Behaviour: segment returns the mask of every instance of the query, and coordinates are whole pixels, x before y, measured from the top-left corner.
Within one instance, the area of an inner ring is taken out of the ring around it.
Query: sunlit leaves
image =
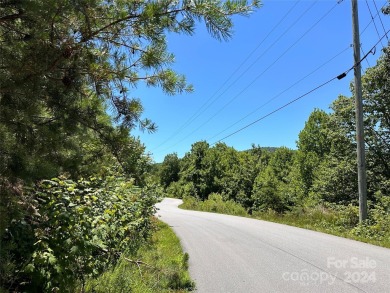
[[[25,273],[39,276],[45,284],[46,289],[52,289],[56,287],[68,290],[76,280],[84,281],[86,277],[95,275],[114,263],[123,251],[134,251],[150,233],[150,218],[154,212],[153,204],[157,201],[156,195],[138,189],[130,182],[115,176],[104,179],[100,178],[81,179],[77,182],[57,178],[42,181],[33,192],[33,196],[38,202],[43,203],[38,206],[39,214],[35,216],[31,224],[35,235],[35,250],[31,260],[24,269]],[[65,276],[60,272],[66,272]]]
[[[163,162],[161,165],[159,173],[160,181],[160,182],[164,188],[168,187],[172,182],[175,182],[179,180],[180,165],[180,161],[176,153],[172,153],[174,154],[169,154],[165,157]]]

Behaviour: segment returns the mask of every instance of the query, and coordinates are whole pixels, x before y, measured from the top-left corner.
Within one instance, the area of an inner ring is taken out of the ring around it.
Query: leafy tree
[[[210,187],[207,193],[222,193],[225,200],[234,199],[238,191],[237,181],[239,172],[238,165],[239,167],[239,161],[238,152],[231,147],[229,147],[224,143],[218,143],[208,151],[204,161],[204,175]]]
[[[212,193],[217,193],[221,195],[225,201],[230,200],[234,200],[249,209],[252,205],[251,194],[254,181],[260,169],[264,167],[269,159],[269,155],[266,150],[263,156],[261,149],[257,148],[249,151],[239,152],[223,143],[219,143],[210,148],[206,142],[198,142],[192,145],[191,151],[185,155],[181,162],[181,166],[180,179],[177,183],[182,186],[189,184],[195,188],[195,193],[199,199],[204,200]],[[172,189],[169,190],[175,193],[178,193]],[[186,189],[192,193],[191,188]],[[175,188],[179,187],[175,185]]]
[[[272,170],[269,166],[264,171],[259,174],[256,178],[252,194],[253,205],[252,209],[256,211],[266,211],[269,209],[279,212],[283,212],[285,210],[286,206],[280,191],[281,183],[276,179]]]
[[[267,165],[269,160],[269,152],[265,150],[258,146],[252,145],[252,147],[249,151],[243,152],[238,152],[239,158],[238,166],[236,167],[237,173],[233,178],[236,178],[238,188],[234,200],[240,204],[244,207],[250,212],[253,205],[252,192],[255,180],[260,171],[264,169]]]
[[[249,5],[246,1],[136,1],[103,1],[99,0],[77,1],[17,1],[7,0],[2,3],[0,16],[1,63],[0,72],[1,136],[8,143],[1,148],[5,161],[2,171],[16,176],[33,177],[42,161],[51,161],[64,139],[81,127],[92,128],[116,156],[121,156],[121,148],[117,144],[133,127],[137,126],[152,132],[157,128],[150,120],[141,118],[143,108],[139,99],[132,96],[131,89],[143,81],[149,86],[160,86],[168,95],[192,90],[183,77],[170,69],[175,57],[167,51],[166,33],[194,34],[196,20],[203,20],[212,36],[221,39],[227,39],[231,36],[232,16],[236,14],[246,15],[260,4],[256,1]],[[106,110],[103,105],[109,106],[118,130],[98,114]]]
[[[190,152],[187,153],[181,161],[181,170],[179,174],[179,180],[171,184],[166,190],[168,194],[178,197],[184,197],[193,196],[203,201],[207,199],[212,192],[219,195],[225,201],[234,201],[240,204],[250,212],[253,205],[252,193],[255,180],[261,170],[266,168],[272,156],[270,152],[258,146],[253,145],[251,150],[243,151],[238,151],[224,143],[219,143],[211,148],[204,140],[193,144]],[[279,155],[275,156],[282,161],[282,150]],[[277,165],[276,160],[273,164]]]
[[[253,209],[263,211],[270,209],[280,212],[287,210],[293,203],[295,199],[289,197],[289,193],[286,192],[289,181],[289,176],[293,159],[294,152],[287,148],[283,147],[277,149],[273,154],[266,168],[259,173],[255,180],[252,193],[253,205]]]
[[[314,203],[319,203],[328,202],[347,205],[352,203],[357,204],[358,195],[357,184],[357,170],[355,160],[347,158],[339,159],[331,155],[316,168],[314,173],[316,178],[310,191],[311,195],[311,199],[314,199]]]
[[[339,96],[331,105],[332,113],[328,117],[322,128],[326,136],[326,151],[322,159],[317,160],[317,166],[314,172],[310,172],[311,185],[306,184],[306,192],[311,192],[311,196],[322,201],[327,201],[345,204],[352,202],[356,203],[358,197],[356,167],[356,141],[354,97]],[[385,48],[383,56],[379,58],[377,65],[368,69],[362,78],[364,122],[364,129],[366,148],[366,160],[368,180],[368,195],[370,200],[376,200],[375,194],[385,195],[390,193],[386,183],[390,177],[388,161],[390,160],[390,117],[388,112],[390,99],[388,87],[390,82],[389,49]],[[307,166],[308,159],[301,166]],[[317,141],[321,141],[321,137],[317,137]],[[311,161],[316,162],[315,158]]]
[[[165,156],[164,160],[160,167],[160,182],[164,188],[168,187],[172,182],[175,182],[179,180],[180,165],[180,161],[177,155],[177,153],[172,153],[174,154],[169,154]]]
[[[330,152],[331,144],[329,137],[327,124],[330,116],[323,111],[316,108],[310,115],[303,130],[299,134],[297,143],[298,151],[296,156],[297,160],[296,160],[301,180],[304,186],[304,194],[301,196],[307,196],[314,180],[314,171],[329,152]]]
[[[364,129],[366,148],[366,163],[368,179],[368,195],[370,199],[375,200],[375,193],[388,194],[390,191],[387,185],[383,183],[389,180],[390,176],[389,168],[390,152],[390,117],[388,112],[390,95],[388,90],[390,69],[389,64],[390,60],[389,49],[386,48],[383,55],[379,58],[377,65],[367,70],[362,79],[364,122]],[[356,166],[356,150],[354,97],[348,97],[340,96],[331,106],[333,111],[330,121],[330,138],[332,145],[331,156],[337,160],[340,166],[347,166],[343,162],[347,161]],[[349,167],[345,170],[350,170],[347,177],[352,178],[356,168]],[[357,180],[345,180],[343,181],[352,184]],[[357,189],[353,188],[356,192],[355,198],[357,198]]]
[[[331,143],[328,138],[327,130],[325,126],[329,119],[328,114],[323,111],[319,109],[315,109],[310,115],[307,121],[303,130],[299,134],[298,138],[297,146],[299,150],[306,153],[311,152],[316,154],[320,159],[330,152]]]
[[[362,82],[365,118],[365,140],[367,147],[367,163],[369,172],[369,182],[372,189],[379,190],[384,194],[390,195],[390,189],[381,183],[390,179],[390,91],[389,87],[390,83],[390,49],[388,46],[384,51],[383,55],[378,61],[377,65],[367,70],[363,77]]]
[[[290,172],[291,168],[291,164],[293,159],[294,151],[289,149],[285,147],[281,147],[276,150],[273,154],[269,162],[268,167],[270,167],[275,175],[276,179],[285,183],[289,182],[288,181],[288,176]]]
[[[205,173],[204,166],[204,162],[207,152],[209,148],[209,144],[205,141],[201,141],[193,144],[190,152],[186,154],[182,160],[180,175],[184,182],[191,182],[195,190],[196,196],[203,200],[207,199],[209,186],[207,184],[206,179],[204,175]]]

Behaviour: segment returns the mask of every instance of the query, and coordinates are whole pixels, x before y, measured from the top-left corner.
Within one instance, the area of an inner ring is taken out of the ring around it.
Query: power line
[[[192,133],[191,134],[187,136],[183,139],[179,141],[173,145],[162,151],[165,151],[175,146],[181,142],[189,137]],[[241,64],[236,70],[223,85],[227,84],[228,82],[235,73],[241,68],[243,64]],[[373,21],[373,19],[371,19],[371,20],[364,29],[361,33],[360,35],[362,35],[370,25]],[[367,55],[368,55],[374,51],[370,50],[362,60],[364,60],[369,61],[366,59]],[[240,122],[247,117],[252,114],[254,113],[252,112],[239,121],[237,123]],[[235,124],[230,127],[229,128],[224,130],[218,134],[216,136],[223,132],[224,132],[229,129],[236,124],[235,122]],[[386,0],[385,2],[382,7],[382,8],[386,6],[387,2]],[[378,16],[379,12],[377,12],[377,14],[373,17],[375,18]],[[385,36],[387,39],[388,32],[386,32]],[[244,64],[249,58],[249,57],[244,60]],[[252,52],[256,51],[256,49],[252,51]],[[380,39],[383,40],[383,37]],[[216,94],[218,92],[217,90]],[[213,139],[215,137],[214,135]],[[221,88],[223,87],[222,85]]]
[[[234,74],[238,72],[249,59],[252,56],[271,34],[285,19],[300,1],[295,2],[294,6],[290,8],[290,9],[280,20],[274,27],[260,43],[256,47],[238,67],[223,84],[217,91],[213,96],[217,93],[230,81]],[[224,91],[212,100],[206,108],[210,107],[213,104],[225,93],[239,80],[243,77],[243,75],[259,61],[271,47],[273,47],[287,31],[285,31],[271,46],[267,48],[265,52],[255,59],[255,61],[250,64]],[[290,28],[294,26],[306,13],[318,0],[313,3],[311,7],[304,12],[303,14],[298,17],[296,22],[291,25]],[[199,114],[194,117],[191,122],[193,121],[203,113],[200,108]],[[207,102],[202,106],[204,106],[209,102]]]
[[[259,110],[289,90],[302,81],[328,63],[343,53],[351,47],[353,45],[351,45],[335,56],[304,77],[296,82],[292,85],[275,96],[248,114],[218,133],[207,140],[211,140],[221,134],[230,129]],[[364,29],[361,34],[365,33],[364,32],[370,25],[378,15],[380,13],[377,13],[373,18],[371,14],[371,20]],[[367,53],[369,54],[365,54],[362,47],[361,48],[362,54],[364,55],[368,55],[372,52],[370,51]],[[365,58],[366,62],[370,68],[371,66],[367,58]],[[387,2],[385,2],[385,4],[381,7],[385,6]],[[387,34],[386,37],[387,39]]]
[[[374,20],[375,19],[371,19],[371,20],[366,26],[360,33],[360,36],[364,35],[363,34]],[[386,0],[384,4],[382,5],[381,9],[383,9],[387,4],[387,0]],[[375,18],[380,14],[379,11],[378,11],[376,15],[373,17]]]
[[[369,68],[370,67],[372,66],[370,64],[367,58],[366,60],[365,60]],[[363,46],[360,46],[362,54],[365,55],[364,51],[362,47]]]
[[[157,147],[153,150],[157,149],[176,136],[184,129],[199,117],[202,113],[204,109],[210,106],[217,100],[221,97],[224,92],[218,96],[217,95],[223,88],[244,65],[254,54],[268,38],[276,29],[287,17],[291,13],[301,0],[295,2],[293,6],[283,15],[279,21],[271,30],[258,44],[250,53],[241,63],[230,75],[214,94],[184,123],[178,130],[164,141]],[[243,74],[241,74],[234,82],[241,78]],[[305,14],[303,14],[297,18],[299,19]],[[257,58],[255,62],[256,62],[261,58]],[[248,68],[243,73],[250,69]],[[232,86],[231,84],[228,89]]]
[[[291,85],[287,88],[276,95],[272,98],[255,109],[231,125],[207,140],[211,140],[213,139],[224,132],[230,129],[234,126],[241,122],[264,107],[274,100],[294,87],[319,70],[344,53],[351,48],[349,46],[322,64],[314,70]]]
[[[241,79],[244,75],[246,73],[263,57],[283,38],[287,33],[288,32],[303,18],[303,16],[319,1],[317,0],[316,1],[312,3],[310,7],[303,12],[299,17],[297,17],[296,21],[287,28],[271,45],[246,68],[233,82],[233,83],[228,86],[213,102],[213,103],[218,99],[223,96],[223,94],[227,92],[231,87],[237,83],[237,81]],[[211,105],[212,104],[208,105],[211,106]]]
[[[182,139],[177,142],[164,150],[167,150],[175,146],[186,139],[190,136],[195,132],[196,132],[208,123],[236,99],[241,95],[249,88],[265,73],[271,68],[298,43],[315,27],[334,10],[336,6],[343,1],[339,1],[332,7],[316,22],[302,35],[291,45],[275,60],[264,70],[251,81],[247,86],[231,99],[221,108],[213,115],[207,120],[197,128]],[[277,41],[288,31],[292,28],[290,27],[281,35]],[[303,13],[305,14],[314,4],[313,4]],[[221,95],[227,91],[231,86],[224,91]],[[294,24],[298,21],[301,17],[300,17]],[[274,42],[271,46],[272,46],[276,43]]]
[[[336,79],[338,77],[334,77],[306,93],[293,100],[271,112],[267,114],[239,129],[230,134],[215,142],[209,145],[213,145],[224,140],[253,125],[266,118],[279,111],[293,103],[299,100],[324,86]]]
[[[373,53],[377,45],[381,42],[383,38],[387,37],[387,35],[390,31],[389,29],[370,50],[364,57],[360,59],[360,61],[356,64],[354,64],[351,68],[339,75],[330,79],[302,95],[294,99],[280,107],[267,114],[252,122],[237,130],[230,134],[215,142],[209,145],[213,145],[226,139],[236,134],[266,118],[283,109],[299,100],[308,95],[321,88],[335,80],[344,78],[347,74],[367,58],[370,53]]]
[[[375,29],[378,36],[379,38],[380,36],[377,26],[376,25],[376,21],[375,23],[374,18],[369,5],[367,0],[365,1],[367,5],[367,7],[368,9],[372,20],[374,24]],[[384,47],[382,43],[381,42],[382,47]]]
[[[370,11],[371,16],[371,20],[370,21],[360,33],[360,36],[364,35],[363,34],[371,24],[372,23],[374,22],[374,26],[375,24],[374,19],[379,16],[380,18],[380,14],[376,6],[376,8],[377,12],[373,17]],[[371,66],[369,62],[367,58],[366,60],[368,67],[372,67]],[[385,7],[387,4],[387,0],[386,0],[384,4],[383,4],[381,8]],[[363,55],[365,55],[364,51],[361,44],[361,50]],[[374,4],[376,5],[375,1],[373,0]],[[378,31],[377,29],[377,33],[379,37]],[[366,2],[368,6],[367,0],[366,1]],[[381,21],[382,23],[382,20]],[[385,32],[385,29],[384,30]],[[386,37],[387,39],[387,36]],[[383,47],[383,44],[382,45]]]
[[[338,54],[327,61],[311,72],[304,77],[299,80],[292,85],[275,96],[269,100],[265,103],[258,107],[254,110],[233,124],[218,133],[212,137],[207,140],[210,140],[216,137],[222,133],[228,130],[239,123],[253,114],[262,108],[267,105],[272,101],[286,92],[305,79],[333,60],[346,51],[351,47],[349,46],[342,51]],[[361,50],[364,56],[361,61],[366,60],[367,63],[370,68],[371,66],[367,58],[367,57],[370,53],[374,54],[373,49],[376,45],[367,53],[368,54],[364,53],[363,49],[361,46]],[[386,32],[385,34],[386,38],[388,38]],[[383,37],[379,39],[382,41]],[[372,20],[371,22],[368,24],[371,24]]]
[[[383,23],[380,13],[376,4],[375,0],[373,0],[375,8],[376,8],[377,13],[379,16],[379,17],[384,33],[386,30]],[[389,40],[389,39],[386,34],[386,38],[388,42]]]
[[[281,58],[301,40],[308,33],[326,16],[335,8],[337,4],[332,8],[318,21],[308,30],[294,43],[286,50],[270,65],[258,75],[257,75],[255,79],[249,84],[238,94],[231,99],[205,122],[194,131],[197,131],[205,125],[221,112],[228,106],[237,98],[251,86],[263,75],[278,62]],[[287,29],[270,47],[268,47],[266,51],[258,58],[247,69],[240,77],[242,77],[244,73],[246,73],[249,69],[253,67],[255,63],[269,51],[292,27],[302,18],[302,14],[294,24]],[[304,13],[304,14],[312,8],[316,2],[314,2]],[[235,83],[225,90],[221,95],[227,92],[227,90],[231,88]]]
[[[314,73],[340,55],[350,48],[350,46],[349,46],[341,52],[326,62],[310,73],[289,87],[272,98],[254,110],[231,125],[207,140],[210,140],[216,137],[222,133],[228,130],[256,112],[287,91],[305,79],[309,76]],[[366,55],[364,52],[362,47],[361,49],[364,56],[365,54],[365,58],[364,58],[369,66],[370,67],[371,67],[367,58],[366,58],[371,52],[370,50]],[[367,28],[371,23],[378,14],[371,18],[373,19],[371,20],[364,30],[368,29]]]
[[[210,103],[206,102],[197,113],[190,118],[185,124],[181,127],[180,131],[178,131],[172,136],[164,141],[163,145],[164,144],[179,133],[190,124],[198,117],[202,114],[202,110],[206,104],[208,108],[221,97],[235,84],[242,78],[244,74],[258,62],[280,39],[300,21],[303,17],[318,1],[317,0],[311,4],[309,8],[308,8],[298,17],[296,19],[288,28],[288,29],[283,32],[271,45],[244,70],[225,90],[213,99],[212,99]],[[204,123],[189,134],[174,144],[163,150],[163,152],[175,146],[186,139],[192,134],[197,131],[203,126],[209,122],[215,115],[214,115]],[[217,92],[214,93],[213,97],[222,89],[224,85],[226,85],[231,78],[239,69],[236,69],[235,71],[229,78],[220,88]],[[295,5],[284,15],[287,16],[291,12]],[[264,38],[254,51],[256,51],[259,46],[266,40]],[[282,18],[272,31],[285,19]],[[156,148],[152,150],[158,149],[162,144],[161,144]],[[249,59],[250,58],[246,58],[244,62]],[[267,39],[270,34],[266,36]],[[243,64],[238,67],[241,68]]]

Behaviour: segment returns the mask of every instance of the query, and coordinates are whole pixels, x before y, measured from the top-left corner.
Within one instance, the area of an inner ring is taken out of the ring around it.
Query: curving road
[[[235,292],[239,293],[280,292],[376,292],[381,293],[390,292],[390,249],[383,248],[326,234],[269,222],[240,217],[194,211],[182,210],[177,207],[183,201],[176,199],[167,198],[157,205],[158,209],[157,215],[163,221],[170,225],[181,240],[184,251],[188,252],[190,256],[189,268],[190,274],[195,281],[199,293]]]

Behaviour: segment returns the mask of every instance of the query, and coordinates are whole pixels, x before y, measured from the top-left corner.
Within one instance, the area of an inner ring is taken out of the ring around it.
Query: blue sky
[[[234,17],[235,24],[233,38],[227,42],[220,42],[209,35],[203,23],[199,23],[194,36],[176,35],[168,35],[168,48],[175,56],[174,70],[185,75],[195,89],[194,93],[171,96],[164,94],[160,89],[139,87],[133,94],[141,99],[144,107],[144,116],[154,121],[158,127],[158,132],[151,134],[133,131],[133,135],[138,136],[152,155],[155,162],[162,162],[166,154],[176,152],[180,158],[190,150],[193,143],[203,139],[212,144],[349,69],[353,65],[351,0],[345,0],[338,4],[338,0],[288,1],[263,0],[263,7],[247,17]],[[276,147],[284,146],[295,149],[298,136],[311,112],[316,108],[328,111],[331,103],[340,95],[351,96],[349,87],[353,77],[353,70],[343,79],[334,81],[276,113],[224,140],[226,144],[238,150],[250,149],[252,143],[265,147],[269,146]],[[381,21],[376,11],[386,4],[386,0],[358,0],[362,51],[366,54],[385,32],[390,29],[390,17],[380,13]],[[376,48],[376,55],[370,54],[362,64],[363,72],[369,66],[374,66],[383,46],[388,42],[386,38]],[[368,5],[374,18],[372,22]]]

